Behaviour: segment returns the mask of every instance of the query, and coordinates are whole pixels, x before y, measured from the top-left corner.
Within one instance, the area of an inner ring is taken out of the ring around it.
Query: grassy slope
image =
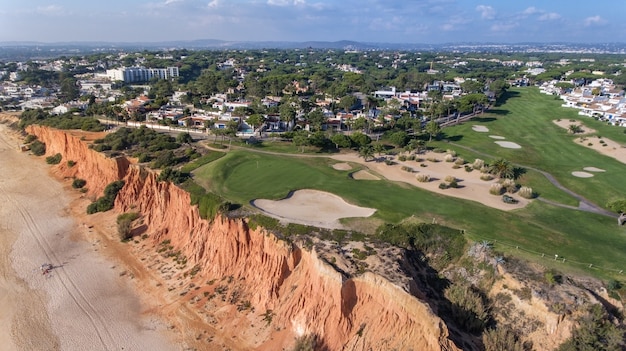
[[[575,137],[551,121],[558,119],[575,119],[590,127],[598,130],[601,135],[626,144],[626,135],[621,128],[608,126],[590,118],[578,115],[577,110],[561,107],[561,100],[557,100],[552,96],[541,94],[537,88],[518,88],[510,91],[506,102],[483,116],[459,126],[444,129],[447,136],[455,143],[475,149],[495,157],[503,157],[516,163],[540,169],[551,173],[561,184],[601,206],[610,201],[626,197],[626,192],[623,185],[626,181],[625,165],[611,158],[598,153],[574,142]],[[566,195],[544,183],[537,183],[536,189],[545,197],[558,201],[571,204]],[[606,173],[598,173],[592,178],[581,179],[570,175],[574,171],[580,171],[589,166],[605,169]],[[489,135],[506,136],[506,140],[520,144],[523,149],[508,149],[499,147]],[[490,129],[489,133],[480,133],[472,131],[472,125],[483,125]],[[537,182],[536,176],[529,173],[530,178],[521,180]],[[467,151],[459,150],[461,154]]]
[[[570,261],[588,262],[598,266],[617,270],[626,269],[626,256],[622,254],[626,245],[626,228],[617,227],[614,219],[556,207],[536,201],[524,210],[505,212],[485,207],[475,202],[446,197],[403,184],[377,181],[355,181],[349,177],[349,172],[336,170],[329,166],[335,161],[325,158],[301,158],[253,153],[244,150],[230,152],[224,157],[194,171],[196,182],[235,202],[246,204],[256,198],[281,199],[293,190],[307,188],[332,192],[355,204],[378,209],[374,223],[382,221],[397,223],[410,216],[429,222],[435,218],[438,222],[466,230],[469,236],[476,240],[496,240],[513,245],[497,247],[515,254],[537,259],[538,256],[515,250],[515,246],[553,257],[556,253]],[[575,110],[560,107],[560,101],[540,93],[534,88],[512,90],[506,103],[482,117],[461,125],[445,129],[445,133],[453,143],[469,147],[494,157],[504,157],[516,163],[533,167],[550,172],[564,185],[601,205],[612,199],[626,196],[620,185],[626,180],[623,164],[574,143],[574,137],[553,123],[553,119],[576,119],[599,131],[604,136],[626,144],[626,137],[620,128],[610,127],[588,118],[578,116]],[[530,171],[523,176],[522,183],[531,185],[545,198],[571,205],[577,204],[573,198],[552,186],[540,173]],[[588,166],[603,168],[608,171],[589,179],[571,177],[571,172]],[[496,145],[489,135],[500,135],[523,146],[521,150],[505,149]],[[439,147],[456,149],[468,161],[478,158],[489,159],[483,156],[442,142]],[[475,124],[485,125],[490,129],[490,133],[477,133],[470,129]],[[581,268],[587,265],[574,265],[569,267]]]

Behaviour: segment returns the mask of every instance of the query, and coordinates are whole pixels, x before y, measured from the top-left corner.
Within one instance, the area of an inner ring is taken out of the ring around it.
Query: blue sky
[[[552,42],[557,41],[595,43],[602,42],[626,42],[626,0],[601,0],[587,1],[565,0],[285,0],[23,0],[0,0],[0,41],[38,41],[47,42],[70,41],[151,41],[209,39],[263,41],[353,40],[365,42],[422,43],[473,42]]]

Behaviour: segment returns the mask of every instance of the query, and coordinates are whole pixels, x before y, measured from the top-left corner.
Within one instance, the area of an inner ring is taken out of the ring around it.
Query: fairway
[[[446,137],[452,144],[472,149],[496,158],[502,157],[522,166],[531,167],[550,173],[565,187],[579,194],[600,206],[605,206],[607,202],[619,199],[626,198],[626,178],[625,165],[613,159],[578,144],[573,140],[579,137],[568,133],[567,130],[556,125],[553,121],[557,119],[566,120],[575,120],[597,131],[594,135],[601,135],[626,145],[626,136],[623,132],[625,128],[610,126],[578,114],[578,110],[561,107],[562,100],[540,93],[536,87],[511,89],[507,94],[506,101],[483,115],[460,125],[443,129]],[[520,145],[521,149],[500,148],[489,135],[499,135],[510,141]],[[594,174],[593,178],[580,178],[573,176],[572,172],[581,171],[587,167],[596,167],[607,171]],[[544,184],[536,188],[540,194],[546,192],[546,197],[558,201],[558,194],[552,194],[555,189],[547,189]],[[489,129],[489,133],[475,132],[476,126]],[[457,151],[462,154],[468,152],[460,147]],[[451,145],[441,142],[446,148]]]
[[[356,181],[348,175],[360,166],[344,171],[331,167],[336,161],[323,157],[302,157],[267,155],[238,149],[229,153],[224,157],[200,168],[193,173],[196,182],[234,202],[246,205],[252,200],[260,198],[278,200],[284,198],[293,190],[310,189],[326,191],[337,195],[352,204],[377,210],[372,218],[391,223],[397,223],[412,216],[425,222],[436,221],[465,231],[474,240],[496,240],[536,252],[552,255],[556,253],[573,261],[592,263],[596,266],[619,270],[626,266],[626,257],[621,253],[626,246],[626,229],[617,226],[614,219],[602,216],[553,206],[536,201],[523,210],[504,212],[484,206],[476,202],[447,197],[404,184],[385,181]],[[515,254],[515,249],[501,248]],[[370,219],[362,219],[367,224]],[[373,234],[375,227],[369,233]]]

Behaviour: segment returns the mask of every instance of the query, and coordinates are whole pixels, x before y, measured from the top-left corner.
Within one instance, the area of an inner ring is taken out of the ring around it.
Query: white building
[[[123,67],[125,68],[107,70],[107,76],[113,81],[122,81],[126,83],[139,82],[145,82],[150,80],[155,77],[159,79],[168,79],[178,77],[179,73],[178,67],[156,68],[134,67]]]

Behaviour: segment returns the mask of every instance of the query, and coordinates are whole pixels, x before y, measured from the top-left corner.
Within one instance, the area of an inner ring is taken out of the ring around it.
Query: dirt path
[[[74,195],[48,175],[49,166],[39,159],[17,150],[18,140],[7,137],[7,126],[0,123],[0,243],[0,342],[3,350],[173,350],[180,349],[163,336],[165,325],[155,318],[142,316],[144,309],[130,282],[112,268],[117,264],[101,254],[98,242],[90,241],[89,228],[79,225],[69,214],[68,207]],[[50,272],[44,275],[39,268],[44,262],[52,265]]]

